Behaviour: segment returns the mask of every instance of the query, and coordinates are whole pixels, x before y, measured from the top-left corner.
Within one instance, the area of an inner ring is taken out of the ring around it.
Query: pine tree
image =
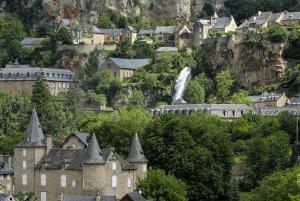
[[[47,108],[50,101],[51,95],[49,90],[47,81],[45,80],[44,76],[40,75],[39,75],[36,80],[33,86],[32,93],[32,97],[31,99],[32,103],[36,110],[38,114],[39,115],[43,113]]]

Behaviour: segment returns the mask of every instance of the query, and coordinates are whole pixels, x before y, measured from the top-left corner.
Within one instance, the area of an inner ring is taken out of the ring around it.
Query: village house
[[[105,40],[104,32],[100,29],[93,25],[91,31],[92,32],[87,35],[85,35],[83,36],[83,40],[82,42],[86,45],[103,45]]]
[[[185,25],[178,25],[175,29],[174,33],[175,39],[175,46],[179,49],[177,50],[182,50],[191,47],[192,31]]]
[[[173,105],[164,105],[150,110],[151,114],[156,117],[161,115],[165,113],[172,113],[185,116],[195,112],[206,112],[210,115],[214,115],[218,116],[222,118],[231,119],[239,118],[243,116],[248,113],[254,113],[254,112],[253,108],[248,106],[244,104],[177,104]]]
[[[13,181],[14,171],[12,161],[12,157],[7,155],[0,155],[0,193],[11,195],[13,194]]]
[[[154,31],[150,29],[142,29],[138,32],[138,36],[139,36],[143,38],[152,38],[154,33]]]
[[[67,138],[63,146],[55,148],[52,144],[52,137],[44,135],[36,112],[34,109],[23,141],[14,147],[14,158],[15,170],[14,174],[15,180],[15,193],[22,192],[33,192],[38,201],[46,201],[63,200],[65,195],[78,196],[88,196],[98,194],[102,196],[114,196],[119,200],[127,193],[134,191],[138,180],[145,178],[147,171],[147,161],[143,151],[137,134],[134,135],[127,158],[123,159],[113,148],[107,149],[100,149],[96,136],[92,136],[86,148],[85,144],[82,140],[74,141],[77,135]],[[74,148],[73,143],[77,143]]]
[[[5,68],[0,68],[0,90],[7,91],[15,94],[19,92],[24,92],[31,95],[33,85],[36,79],[39,75],[43,75],[47,81],[51,95],[56,95],[67,92],[71,89],[76,87],[75,82],[75,75],[72,71],[63,69],[32,67],[29,65],[20,65],[17,61],[13,64],[7,64]]]
[[[113,42],[117,43],[121,41],[123,38],[123,29],[100,29],[104,34],[104,41],[107,42]]]
[[[123,39],[126,40],[130,41],[131,44],[135,44],[134,43],[137,39],[137,31],[131,26],[128,25],[124,28],[123,33]]]
[[[261,95],[255,96],[250,96],[249,98],[251,102],[251,106],[257,110],[258,111],[263,108],[275,107],[275,108],[279,107],[283,107],[288,105],[289,100],[285,93],[278,94],[276,93],[262,93]]]
[[[123,80],[124,79],[131,78],[136,70],[149,64],[152,61],[149,59],[133,59],[113,58],[109,58],[105,61],[100,61],[99,68],[100,69],[109,69],[111,70],[114,77],[119,78]]]
[[[219,18],[216,12],[215,11],[214,16],[212,16],[210,20],[203,19],[199,19],[193,26],[193,45],[196,46],[202,44],[204,40],[211,37],[211,34],[216,33],[223,33],[234,32],[237,30],[237,26],[235,20],[233,17],[234,16]]]
[[[282,20],[281,21],[282,24],[287,25],[300,25],[300,12],[284,12],[284,15]]]
[[[24,47],[31,48],[37,48],[42,47],[42,41],[46,39],[47,38],[31,38],[27,37],[25,38],[21,41],[21,45]]]
[[[154,32],[154,39],[160,41],[174,41],[175,37],[174,34],[176,26],[157,26]]]

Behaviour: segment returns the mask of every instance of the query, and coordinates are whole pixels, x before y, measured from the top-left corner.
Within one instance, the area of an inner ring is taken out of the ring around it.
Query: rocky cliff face
[[[203,47],[203,53],[199,57],[203,64],[201,65],[212,68],[214,73],[224,70],[228,70],[235,75],[237,82],[240,87],[248,88],[258,86],[263,86],[277,82],[284,74],[287,68],[287,63],[283,58],[282,54],[287,44],[271,43],[265,35],[253,35],[243,36],[237,35],[239,36],[234,36],[229,39],[224,38],[217,40],[212,40]]]
[[[201,13],[205,3],[205,0],[43,0],[43,4],[46,10],[51,13],[58,14],[63,17],[69,18],[78,17],[83,14],[87,14],[88,15],[92,12],[101,12],[101,9],[107,8],[121,12],[123,15],[138,16],[142,14],[149,19],[167,19],[180,18],[187,19],[192,16],[196,16]]]

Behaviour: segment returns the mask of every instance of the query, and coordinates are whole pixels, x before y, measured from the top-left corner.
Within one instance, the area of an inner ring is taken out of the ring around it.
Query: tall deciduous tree
[[[49,89],[48,83],[43,75],[39,75],[36,80],[33,86],[32,92],[32,96],[31,100],[33,105],[36,109],[37,110],[37,114],[40,115],[47,110],[49,102],[50,102],[51,96]]]
[[[205,101],[205,91],[202,85],[196,80],[191,80],[193,81],[190,81],[185,90],[184,95],[184,100],[190,103],[197,104],[206,102]]]
[[[139,182],[138,185],[142,190],[144,196],[154,201],[188,201],[187,196],[186,185],[175,177],[171,175],[167,175],[163,170],[149,170],[147,173],[147,177]]]
[[[225,102],[228,97],[229,97],[231,89],[233,85],[234,81],[229,71],[223,71],[219,73],[218,73],[216,77],[216,84],[217,96],[219,100],[221,103]]]

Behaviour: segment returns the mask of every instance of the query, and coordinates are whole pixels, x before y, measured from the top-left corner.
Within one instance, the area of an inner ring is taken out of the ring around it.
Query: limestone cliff
[[[53,14],[58,14],[63,17],[69,18],[78,17],[82,15],[86,15],[89,17],[91,13],[93,14],[101,12],[102,8],[107,8],[121,12],[123,15],[138,16],[142,14],[148,19],[167,19],[180,18],[187,19],[192,16],[197,16],[201,13],[205,3],[205,0],[43,0],[43,5],[46,11]]]
[[[282,43],[273,43],[264,35],[237,35],[230,38],[223,38],[216,40],[209,40],[203,47],[202,53],[199,56],[199,60],[203,68],[211,68],[212,72],[215,73],[224,70],[228,70],[234,74],[238,84],[241,87],[248,88],[258,86],[263,86],[277,82],[285,74],[287,67],[287,62],[284,60],[282,55],[286,45]]]

